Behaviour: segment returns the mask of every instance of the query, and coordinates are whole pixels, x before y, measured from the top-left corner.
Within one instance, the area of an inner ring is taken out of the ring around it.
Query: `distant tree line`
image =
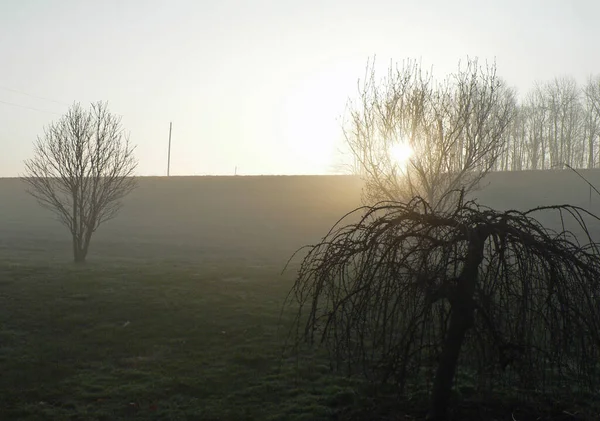
[[[391,63],[383,77],[375,75],[374,59],[368,62],[364,78],[359,79],[357,96],[349,99],[347,117],[343,125],[346,145],[353,159],[349,170],[364,179],[363,202],[371,206],[380,201],[409,201],[416,196],[422,197],[435,209],[448,209],[454,206],[459,191],[469,192],[477,188],[481,179],[490,171],[543,170],[561,168],[600,168],[600,75],[589,77],[583,87],[572,77],[558,77],[551,81],[537,84],[521,98],[497,73],[495,63],[482,65],[476,57],[460,62],[456,71],[439,79],[415,60],[408,59],[398,63]],[[398,160],[392,150],[400,145],[414,152],[403,162]]]
[[[583,87],[572,77],[558,77],[551,81],[536,84],[517,104],[515,115],[504,134],[504,148],[491,170],[500,171],[541,170],[561,167],[565,164],[575,168],[596,168],[600,167],[600,75],[589,78]]]

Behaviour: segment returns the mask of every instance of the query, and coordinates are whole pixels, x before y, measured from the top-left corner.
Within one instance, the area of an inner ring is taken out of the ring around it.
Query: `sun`
[[[401,142],[393,145],[389,150],[392,161],[401,168],[405,168],[409,160],[413,154],[413,151],[409,144],[405,142]]]

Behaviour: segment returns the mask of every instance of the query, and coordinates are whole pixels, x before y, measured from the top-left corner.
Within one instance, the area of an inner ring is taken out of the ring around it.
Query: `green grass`
[[[19,180],[0,179],[0,368],[0,420],[334,420],[406,420],[423,418],[423,402],[400,402],[387,395],[375,400],[359,385],[331,374],[324,359],[309,358],[297,367],[293,358],[279,362],[286,330],[278,331],[281,305],[292,283],[293,271],[282,277],[279,273],[291,253],[300,245],[317,242],[342,215],[360,204],[360,185],[348,177],[151,177],[140,179],[140,187],[128,197],[118,217],[105,225],[93,236],[90,263],[80,268],[67,263],[70,258],[70,238],[64,227],[30,198]],[[490,186],[477,193],[483,203],[498,208],[525,209],[542,204],[565,203],[588,205],[588,186],[569,171],[494,173],[486,181]],[[575,419],[558,409],[556,418],[547,417],[510,400],[517,392],[508,389],[505,397],[485,406],[467,401],[460,420],[528,420]],[[458,395],[470,399],[469,378],[459,372]],[[596,186],[600,170],[584,172]],[[565,404],[571,413],[581,413],[578,405]],[[598,213],[599,201],[595,195],[590,206]]]
[[[298,365],[294,358],[280,358],[291,313],[281,314],[282,303],[291,286],[294,272],[280,275],[281,265],[261,266],[242,260],[218,260],[198,266],[169,263],[92,263],[81,266],[20,260],[0,261],[0,420],[7,420],[262,420],[382,420],[422,418],[426,409],[421,402],[401,403],[390,397],[376,400],[365,393],[364,385],[333,375],[323,357],[303,359]],[[515,406],[507,405],[485,412],[485,418],[468,403],[467,414],[476,413],[467,419],[508,419]]]
[[[97,420],[135,419],[211,420],[330,419],[335,411],[335,400],[345,390],[329,372],[298,378],[295,361],[280,359],[285,331],[279,327],[281,304],[290,286],[290,277],[277,277],[275,268],[238,267],[234,264],[219,267],[117,266],[88,265],[84,267],[65,265],[4,264],[0,272],[0,415],[2,419],[36,420],[42,419]]]

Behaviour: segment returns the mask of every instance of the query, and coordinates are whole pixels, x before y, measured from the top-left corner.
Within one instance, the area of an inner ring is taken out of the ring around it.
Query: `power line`
[[[39,99],[50,102],[69,107],[73,104],[67,104],[67,103],[52,99],[41,96],[35,95],[25,92],[4,86],[0,84],[0,89],[20,94],[34,98]],[[18,104],[10,103],[0,100],[0,103],[33,110],[41,112],[53,114],[57,115],[61,115],[63,114],[47,111],[41,110],[33,107],[23,106]],[[120,117],[124,117],[124,114],[113,113]]]
[[[1,100],[0,99],[0,103],[16,107],[32,110],[44,113],[47,113],[57,115],[63,115],[63,114],[45,110],[42,110],[34,107],[26,106],[9,102]],[[120,117],[124,117],[124,115],[123,114],[113,113],[115,115]]]
[[[52,114],[57,115],[61,115],[61,114],[49,111],[39,109],[32,107],[22,105],[8,102],[1,100],[0,99],[0,103],[5,104],[11,106],[27,109],[37,111],[39,112]]]
[[[4,86],[0,86],[0,88],[5,90],[34,98],[39,99],[46,101],[52,102],[57,104],[69,106],[70,105],[63,102],[48,98],[36,95],[31,94],[18,90]]]

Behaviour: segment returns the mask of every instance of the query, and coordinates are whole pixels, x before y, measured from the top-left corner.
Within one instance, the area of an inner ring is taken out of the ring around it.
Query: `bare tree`
[[[570,77],[555,78],[555,79],[546,85],[545,93],[547,97],[549,109],[548,132],[550,164],[552,167],[566,164],[578,167],[582,166],[579,161],[583,158],[581,146],[582,111],[580,97],[580,91],[574,78]]]
[[[356,162],[355,166],[365,182],[364,199],[368,204],[384,200],[408,200],[417,195],[425,197],[434,207],[444,208],[456,200],[456,196],[449,193],[461,188],[471,191],[492,167],[504,147],[505,132],[514,116],[516,103],[514,92],[497,77],[495,65],[480,68],[476,60],[468,60],[465,66],[441,82],[436,82],[430,72],[423,71],[420,64],[409,60],[401,66],[390,66],[386,77],[379,83],[375,76],[374,63],[368,64],[364,82],[359,87],[359,97],[356,103],[349,102],[350,118],[344,129],[346,142]],[[408,143],[414,152],[405,169],[398,165],[390,154],[390,149],[399,142]]]
[[[584,128],[585,138],[587,142],[588,162],[587,161],[588,168],[595,168],[597,159],[595,154],[597,142],[600,135],[600,76],[590,77],[587,83],[583,89],[584,97],[584,110],[585,119]]]
[[[525,147],[528,153],[528,158],[526,168],[535,170],[546,168],[546,156],[547,158],[546,148],[548,143],[545,129],[548,125],[549,113],[549,109],[543,87],[539,84],[537,84],[528,94],[525,101],[525,106],[527,110],[527,126],[526,143]]]
[[[523,169],[526,151],[525,144],[526,146],[526,128],[528,120],[528,108],[522,105],[515,108],[515,115],[504,134],[504,153],[499,156],[494,166],[493,170],[512,171],[518,171]]]
[[[44,131],[44,136],[37,139],[34,146],[34,158],[25,161],[26,175],[22,178],[28,185],[28,191],[44,207],[54,212],[62,223],[70,230],[72,237],[74,262],[85,262],[92,235],[101,224],[113,218],[121,207],[121,199],[135,188],[136,181],[133,175],[137,162],[128,138],[123,132],[120,118],[109,112],[106,103],[97,102],[91,105],[90,110],[85,110],[78,104],[74,104],[68,112],[60,120],[49,125]]]
[[[430,395],[429,420],[445,420],[458,366],[476,382],[473,386],[482,399],[489,399],[489,392],[498,387],[518,388],[518,398],[532,397],[541,392],[563,397],[576,391],[595,393],[600,381],[600,283],[600,244],[593,242],[585,221],[597,223],[600,219],[581,208],[568,205],[540,207],[526,212],[512,211],[500,212],[465,201],[461,195],[455,208],[444,212],[436,211],[418,196],[408,203],[389,202],[358,209],[337,223],[320,243],[309,248],[288,299],[295,305],[297,317],[290,331],[296,352],[306,340],[311,345],[322,344],[329,353],[333,368],[345,374],[361,374],[373,383],[394,383],[404,396],[414,396],[425,384]],[[533,216],[541,212],[555,212],[563,227],[561,233],[546,229]]]

